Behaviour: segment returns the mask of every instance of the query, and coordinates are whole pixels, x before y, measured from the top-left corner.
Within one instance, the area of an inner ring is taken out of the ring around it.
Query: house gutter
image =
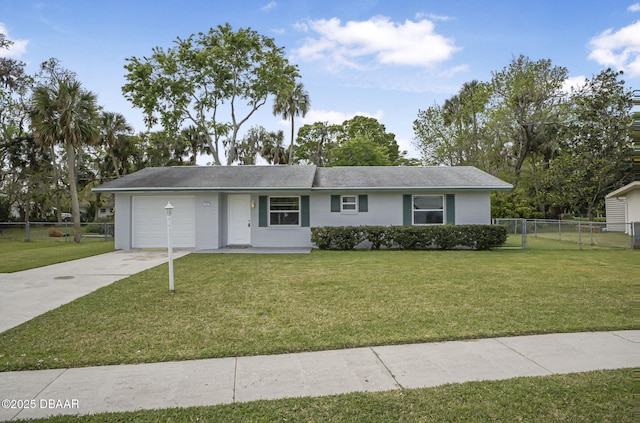
[[[246,191],[252,192],[261,191],[302,191],[325,192],[345,191],[364,192],[395,192],[400,191],[404,192],[411,191],[470,191],[475,190],[506,191],[514,188],[510,185],[508,186],[466,186],[462,187],[458,186],[430,187],[324,187],[320,188],[316,187],[229,187],[148,187],[122,188],[93,188],[92,192],[109,193],[127,193],[150,192],[166,192],[170,191],[179,192],[208,192],[212,191],[223,192]]]

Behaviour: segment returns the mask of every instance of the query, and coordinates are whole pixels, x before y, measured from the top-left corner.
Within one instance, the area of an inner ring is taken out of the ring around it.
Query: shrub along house
[[[172,218],[172,242],[174,247],[202,250],[238,245],[260,247],[311,247],[311,230],[312,226],[486,224],[491,223],[490,192],[496,190],[510,190],[511,185],[474,167],[337,167],[325,168],[310,166],[184,166],[180,167],[147,168],[94,188],[96,192],[113,193],[115,198],[115,249],[150,248],[166,248],[167,243],[165,206],[169,201],[174,206]]]

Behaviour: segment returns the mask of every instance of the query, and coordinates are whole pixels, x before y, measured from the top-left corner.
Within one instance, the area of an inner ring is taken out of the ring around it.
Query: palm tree
[[[276,165],[286,163],[286,152],[283,146],[284,135],[282,130],[277,132],[271,132],[264,134],[262,141],[260,154],[268,163]]]
[[[111,157],[112,162],[115,172],[117,178],[120,178],[120,171],[114,151],[119,137],[123,135],[131,134],[133,132],[133,128],[126,122],[126,118],[121,113],[108,112],[101,113],[100,126],[102,141],[107,148],[109,156]]]
[[[189,126],[181,131],[180,135],[183,140],[187,143],[189,148],[190,148],[191,154],[189,161],[190,165],[194,166],[197,165],[197,158],[198,154],[207,152],[207,144],[206,137],[197,127],[193,126]]]
[[[284,91],[276,97],[273,107],[273,115],[282,115],[283,119],[291,119],[291,141],[289,150],[289,164],[293,164],[294,140],[294,129],[295,125],[294,120],[295,116],[300,116],[304,117],[308,111],[310,106],[310,98],[302,83],[296,83],[291,89]]]
[[[83,144],[89,144],[95,141],[99,134],[96,122],[98,109],[96,95],[83,89],[80,83],[72,79],[65,78],[57,81],[52,86],[39,86],[34,90],[31,107],[31,122],[34,135],[39,142],[46,146],[62,144],[66,151],[68,177],[70,190],[72,214],[74,226],[74,242],[81,242],[79,205],[76,176],[76,149]]]

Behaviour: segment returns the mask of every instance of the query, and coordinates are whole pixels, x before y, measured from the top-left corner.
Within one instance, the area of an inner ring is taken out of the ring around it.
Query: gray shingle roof
[[[170,167],[146,168],[134,173],[98,186],[94,191],[104,192],[125,191],[153,191],[176,190],[237,190],[298,189],[307,190],[311,188],[315,173],[315,166],[178,166]]]
[[[484,189],[512,189],[511,185],[495,177],[472,166],[446,167],[441,166],[419,167],[364,166],[360,167],[341,167],[321,168],[317,169],[313,188],[326,190],[331,189],[367,188],[374,189],[448,189],[452,188],[467,189],[471,188]]]
[[[363,189],[375,190],[440,189],[482,189],[486,190],[511,189],[511,185],[474,167],[345,167],[317,168],[313,166],[183,166],[171,167],[148,168],[98,186],[93,190],[99,192],[146,191],[170,191],[179,190],[188,191],[211,190],[334,190]]]

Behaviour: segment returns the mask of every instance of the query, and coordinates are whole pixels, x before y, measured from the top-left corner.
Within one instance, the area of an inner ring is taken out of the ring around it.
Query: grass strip
[[[113,240],[105,241],[99,237],[94,239],[86,239],[81,243],[77,244],[72,242],[72,240],[56,239],[53,241],[28,241],[30,242],[0,240],[0,273],[10,273],[54,264],[101,254],[108,252],[114,251],[114,244]]]
[[[315,398],[298,398],[214,406],[99,414],[88,416],[59,416],[35,421],[57,423],[71,422],[94,423],[129,422],[263,422],[286,421],[325,422],[460,422],[606,422],[626,423],[634,421],[633,369],[622,369],[540,377],[446,385],[440,387],[372,393],[355,393]]]

